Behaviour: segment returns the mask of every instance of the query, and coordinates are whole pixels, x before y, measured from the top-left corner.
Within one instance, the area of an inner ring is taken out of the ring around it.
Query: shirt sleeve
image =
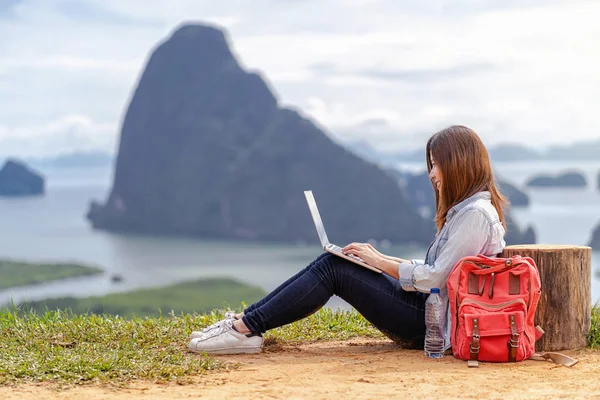
[[[442,247],[433,265],[412,261],[399,264],[399,281],[403,289],[407,291],[418,291],[428,293],[431,288],[445,288],[450,273],[458,261],[466,256],[474,256],[482,252],[486,245],[490,234],[490,224],[483,212],[477,209],[472,209],[461,215],[449,232],[448,240]]]

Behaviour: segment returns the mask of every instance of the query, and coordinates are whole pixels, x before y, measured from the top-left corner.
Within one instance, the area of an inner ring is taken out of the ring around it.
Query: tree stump
[[[541,296],[536,313],[535,324],[541,326],[545,333],[536,343],[536,351],[556,351],[582,348],[587,346],[591,320],[591,248],[586,246],[542,245],[517,245],[506,247],[501,256],[507,258],[518,255],[531,257],[535,261],[540,275],[541,285]]]

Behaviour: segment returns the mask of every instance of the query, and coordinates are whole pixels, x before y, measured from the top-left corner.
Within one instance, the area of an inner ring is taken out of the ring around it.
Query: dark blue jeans
[[[385,274],[378,274],[329,253],[324,253],[316,259],[307,267],[281,285],[261,300],[244,310],[243,322],[254,333],[260,333],[305,318],[323,307],[333,295],[339,296],[351,305],[379,330],[391,339],[404,346],[422,348],[425,334],[425,303],[427,295],[422,293],[404,291],[397,280]]]

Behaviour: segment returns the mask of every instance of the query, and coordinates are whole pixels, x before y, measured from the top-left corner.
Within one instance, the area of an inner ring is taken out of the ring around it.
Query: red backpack
[[[452,322],[451,340],[453,353],[456,358],[467,360],[469,367],[478,367],[478,361],[497,362],[516,362],[528,359],[541,360],[550,360],[568,367],[575,365],[578,360],[560,353],[553,352],[535,353],[535,341],[545,333],[540,326],[534,327],[535,314],[541,293],[541,281],[534,261],[531,257],[514,256],[510,258],[492,258],[482,255],[462,258],[454,267],[449,277],[447,284]]]
[[[534,326],[534,318],[541,292],[540,277],[534,261],[528,257],[514,256],[510,258],[493,258],[479,255],[461,259],[455,266],[449,277],[447,285],[452,321],[451,343],[454,356],[460,359],[469,360],[469,366],[478,366],[477,361],[500,362],[515,362],[531,358],[535,352],[535,342],[544,332]]]

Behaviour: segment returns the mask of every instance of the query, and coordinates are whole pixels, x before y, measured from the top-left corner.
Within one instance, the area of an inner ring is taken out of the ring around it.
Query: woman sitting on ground
[[[487,150],[476,133],[465,126],[452,126],[433,135],[426,145],[426,162],[436,201],[436,217],[437,233],[423,260],[408,260],[384,255],[367,243],[352,243],[343,248],[343,252],[360,257],[368,264],[382,270],[382,274],[376,273],[330,253],[323,254],[268,295],[239,314],[227,313],[226,318],[201,331],[193,332],[188,347],[190,351],[217,354],[255,353],[261,351],[263,342],[262,333],[309,316],[325,305],[332,295],[340,296],[383,333],[396,342],[423,348],[425,332],[425,302],[431,288],[440,288],[446,310],[448,306],[446,283],[451,270],[462,257],[480,255],[495,256],[503,251],[505,228],[503,208],[507,202],[496,186]],[[450,348],[450,319],[445,324],[445,349]]]

